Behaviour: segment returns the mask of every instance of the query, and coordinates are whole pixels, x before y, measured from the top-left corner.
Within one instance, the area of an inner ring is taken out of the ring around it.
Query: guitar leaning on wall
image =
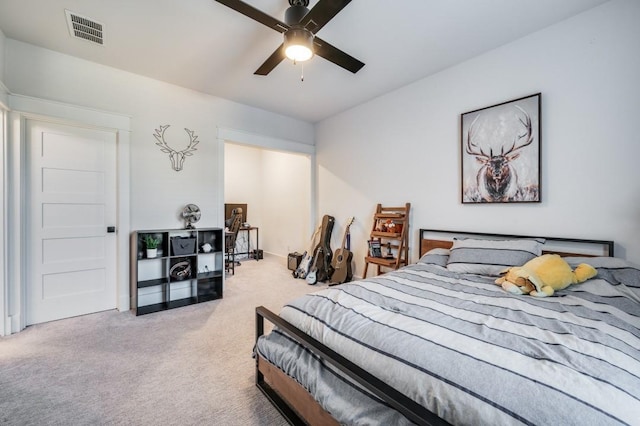
[[[313,259],[313,251],[318,243],[318,238],[320,234],[321,227],[319,226],[314,233],[311,238],[310,246],[308,250],[303,253],[303,257],[298,266],[296,270],[292,273],[295,278],[305,279],[310,269]]]
[[[335,218],[328,215],[324,215],[322,223],[322,227],[320,241],[313,253],[313,262],[310,270],[306,278],[307,283],[311,285],[315,284],[319,281],[327,281],[331,276],[333,271],[331,266],[332,256],[332,252],[330,245],[331,233],[335,222]]]
[[[355,219],[354,217],[350,217],[347,222],[346,228],[341,246],[340,248],[335,251],[332,262],[333,273],[331,274],[330,285],[335,285],[351,281],[353,277],[352,268],[352,262],[353,254],[350,250],[350,228]]]

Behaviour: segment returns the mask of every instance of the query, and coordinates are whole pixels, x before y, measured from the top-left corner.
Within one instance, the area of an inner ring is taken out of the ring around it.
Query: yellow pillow
[[[567,262],[558,255],[554,254],[545,254],[529,261],[520,267],[514,267],[503,271],[503,276],[494,281],[506,290],[515,294],[528,294],[538,297],[544,297],[553,295],[555,291],[563,289],[572,284],[583,282],[597,275],[597,271],[591,266],[584,263],[577,266],[574,272]]]

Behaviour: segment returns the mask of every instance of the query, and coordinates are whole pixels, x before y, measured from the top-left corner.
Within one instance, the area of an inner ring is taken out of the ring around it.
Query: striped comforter
[[[640,271],[616,259],[609,266],[606,259],[596,265],[600,276],[585,283],[572,286],[549,298],[511,295],[492,282],[496,278],[454,273],[441,266],[420,263],[377,277],[333,287],[296,299],[284,307],[281,313],[283,318],[451,423],[473,425],[484,424],[597,425],[619,424],[640,425]],[[408,424],[406,419],[334,371],[279,331],[275,330],[258,341],[257,351],[303,385],[342,424]]]

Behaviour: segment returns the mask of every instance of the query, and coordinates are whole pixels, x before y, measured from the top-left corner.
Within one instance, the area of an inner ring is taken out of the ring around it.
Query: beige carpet
[[[286,266],[286,259],[266,254],[264,261],[245,260],[226,281],[223,299],[138,317],[129,312],[110,311],[32,326],[19,333],[0,339],[0,425],[274,425],[287,424],[254,385],[255,364],[251,356],[255,333],[255,306],[263,305],[277,312],[284,303],[294,297],[327,286],[323,283],[311,287],[303,280],[294,279]]]

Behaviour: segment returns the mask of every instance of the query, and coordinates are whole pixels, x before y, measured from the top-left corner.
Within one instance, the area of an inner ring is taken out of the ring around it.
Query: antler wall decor
[[[189,144],[185,149],[178,151],[169,146],[164,139],[164,133],[171,125],[160,125],[159,129],[155,129],[154,137],[157,141],[156,143],[164,153],[168,153],[172,166],[175,171],[182,171],[184,161],[186,156],[191,156],[196,149],[195,146],[199,143],[198,138],[194,131],[184,128],[189,136]]]

